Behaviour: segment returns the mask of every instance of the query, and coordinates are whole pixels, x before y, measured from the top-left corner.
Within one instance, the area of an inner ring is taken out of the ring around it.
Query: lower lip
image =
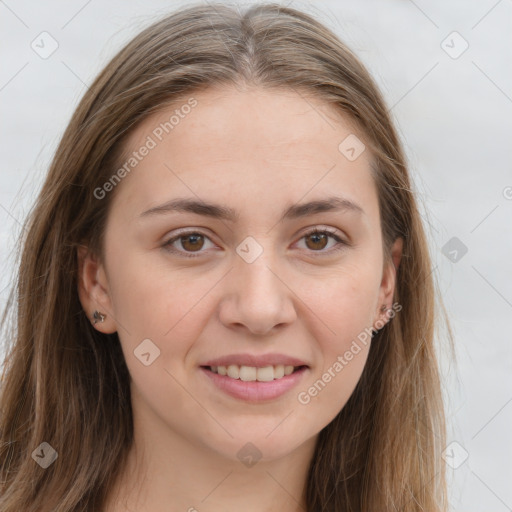
[[[268,382],[252,381],[244,381],[215,373],[208,369],[201,367],[202,372],[206,374],[220,390],[235,398],[250,402],[258,402],[276,399],[284,394],[298,384],[308,369],[307,367],[303,367],[289,375]]]

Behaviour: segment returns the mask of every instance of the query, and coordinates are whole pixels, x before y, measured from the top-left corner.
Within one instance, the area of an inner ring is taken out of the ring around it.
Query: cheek
[[[191,407],[190,401],[180,388],[180,383],[185,382],[190,368],[187,363],[194,360],[187,357],[214,312],[209,299],[219,276],[198,278],[195,270],[168,266],[163,258],[150,258],[135,253],[113,264],[110,278],[115,318],[118,325],[118,332],[127,366],[138,392],[144,395],[145,401],[156,409],[167,404],[173,410],[179,409],[185,411]]]
[[[344,351],[350,344],[351,340],[372,326],[379,292],[380,276],[374,265],[365,265],[362,261],[357,264],[345,264],[328,276],[323,276],[315,280],[305,277],[300,278],[301,286],[298,293],[311,312],[303,317],[311,322],[309,328],[315,331],[315,338],[322,347],[322,352],[327,355]]]
[[[170,336],[189,320],[190,314],[212,286],[211,280],[194,278],[186,269],[166,266],[164,258],[149,258],[147,254],[133,254],[114,263],[109,277],[111,285],[114,315],[125,335],[135,339],[152,338],[163,340]]]
[[[150,265],[140,256],[132,255],[112,264],[110,279],[115,319],[118,325],[118,332],[125,360],[131,377],[133,400],[137,402],[138,412],[146,417],[159,417],[168,424],[173,424],[177,429],[179,422],[171,411],[180,411],[180,418],[198,416],[201,411],[182,386],[186,383],[187,369],[184,364],[187,354],[200,334],[207,319],[201,298],[206,297],[213,284],[207,279],[196,279],[192,282],[186,271],[167,268],[160,263]]]
[[[329,278],[316,281],[317,285],[313,288],[309,286],[306,303],[308,307],[315,315],[310,314],[304,317],[309,319],[310,323],[307,327],[314,335],[320,357],[307,380],[301,388],[297,398],[298,402],[318,414],[326,423],[333,419],[346,403],[358,382],[365,366],[371,341],[371,330],[378,292],[379,276],[373,266],[359,266],[344,267],[342,272],[337,273]],[[303,289],[305,294],[305,283]]]
[[[319,318],[310,329],[315,331],[314,335],[319,356],[310,374],[297,394],[297,402],[312,414],[319,424],[326,425],[335,417],[348,401],[360,378],[366,363],[371,341],[371,323],[369,319],[373,308],[374,292],[370,289],[337,286],[330,294],[326,293],[310,308],[320,312]]]

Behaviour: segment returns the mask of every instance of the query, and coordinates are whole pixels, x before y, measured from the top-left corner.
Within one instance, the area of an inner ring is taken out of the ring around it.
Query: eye
[[[212,243],[208,236],[198,231],[190,231],[186,232],[182,232],[178,235],[170,239],[164,244],[164,248],[173,253],[177,253],[186,257],[197,257],[202,251],[201,250],[205,245],[205,241],[208,240]],[[176,245],[181,246],[181,249],[176,248]],[[200,253],[197,255],[192,253]]]
[[[207,240],[214,246],[209,237],[205,234],[198,231],[187,231],[179,234],[169,239],[163,246],[169,252],[187,257],[198,257],[204,252],[203,249]],[[336,232],[328,229],[321,229],[315,228],[302,236],[299,241],[306,240],[306,249],[322,254],[326,253],[328,254],[342,249],[349,245],[349,244],[339,237]],[[335,242],[328,250],[324,250],[329,243],[329,238]]]
[[[336,231],[332,231],[326,228],[322,229],[315,228],[302,236],[300,240],[305,240],[306,248],[312,250],[313,252],[330,253],[343,249],[349,244],[337,235]],[[328,250],[324,250],[329,243],[329,238],[335,241]]]

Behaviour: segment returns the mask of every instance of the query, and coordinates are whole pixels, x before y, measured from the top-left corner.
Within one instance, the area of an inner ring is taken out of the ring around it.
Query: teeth
[[[284,365],[278,365],[274,367],[274,377],[275,379],[282,378],[285,374],[285,369]],[[293,371],[293,366],[292,368],[292,373]]]
[[[291,374],[294,370],[294,366],[290,365],[279,365],[262,367],[260,368],[248,366],[228,365],[230,366],[211,366],[210,369],[213,372],[223,376],[227,376],[231,378],[249,382],[255,381],[268,382]]]
[[[227,375],[232,378],[237,379],[239,378],[240,371],[240,367],[236,365],[229,365],[227,369]]]
[[[292,373],[294,369],[294,367],[292,366],[286,365],[288,366],[284,366],[284,375],[288,375]]]
[[[258,368],[257,371],[256,376],[256,380],[265,382],[274,380],[274,367],[272,366],[268,366],[266,367]]]
[[[242,366],[241,366],[239,370],[239,376],[240,380],[247,381],[253,381],[257,380],[258,373],[258,369],[254,367]]]

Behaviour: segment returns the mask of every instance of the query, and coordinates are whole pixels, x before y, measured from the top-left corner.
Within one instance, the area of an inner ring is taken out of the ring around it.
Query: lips
[[[281,354],[252,355],[248,354],[233,354],[207,361],[204,365],[200,366],[203,374],[220,390],[235,398],[245,401],[256,402],[276,399],[297,385],[303,378],[309,367],[305,362],[297,358]]]
[[[213,372],[207,367],[200,367],[201,373],[207,378],[207,382],[212,383],[217,389],[226,394],[241,401],[254,403],[275,400],[279,398],[299,385],[309,370],[307,366],[298,367],[298,368],[290,374],[285,376],[268,381],[246,381]]]
[[[201,373],[220,390],[234,398],[248,402],[258,402],[276,399],[285,394],[299,383],[310,370],[309,365],[301,359],[284,354],[275,353],[261,354],[239,354],[227,355],[206,361],[200,365]]]

